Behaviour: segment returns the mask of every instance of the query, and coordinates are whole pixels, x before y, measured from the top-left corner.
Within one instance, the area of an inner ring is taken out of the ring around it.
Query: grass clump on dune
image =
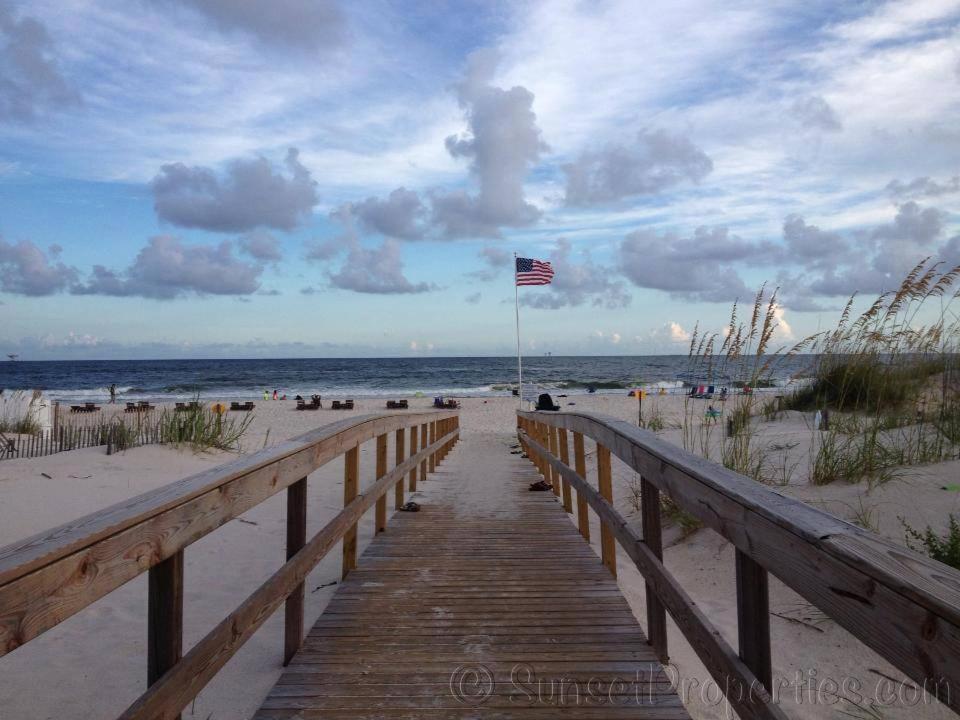
[[[198,404],[182,411],[172,411],[166,408],[161,411],[156,422],[156,428],[159,442],[178,445],[187,444],[197,451],[216,449],[228,451],[239,451],[241,447],[241,440],[251,424],[253,416],[247,412],[241,421],[228,417]]]

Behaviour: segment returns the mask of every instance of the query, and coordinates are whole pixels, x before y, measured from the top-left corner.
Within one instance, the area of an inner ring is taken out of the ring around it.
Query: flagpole
[[[514,268],[515,306],[516,327],[517,345],[518,375],[518,386],[519,406],[522,411],[523,408],[522,383],[522,364],[519,317],[519,311],[517,267],[517,255],[514,251]]]

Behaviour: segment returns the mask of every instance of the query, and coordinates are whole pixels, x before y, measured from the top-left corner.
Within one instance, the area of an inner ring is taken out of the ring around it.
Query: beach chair
[[[460,403],[454,399],[449,399],[444,402],[443,409],[457,409],[460,407]]]
[[[442,397],[435,397],[433,403],[434,408],[440,409],[444,409],[444,401]]]
[[[706,399],[712,399],[714,395],[715,390],[715,386],[710,385],[707,389],[704,395],[705,400]]]
[[[353,399],[349,399],[344,401],[343,409],[348,410],[353,410],[354,408],[354,401]]]
[[[252,401],[246,401],[243,406],[243,410],[248,412],[254,410],[255,408],[255,403]]]
[[[331,409],[336,410],[344,409],[343,408],[341,402],[342,401],[337,400],[333,400],[331,405]]]
[[[296,401],[296,410],[301,411],[305,410],[307,406],[306,402],[301,398]]]
[[[124,412],[129,413],[134,412],[138,412],[138,407],[135,403],[131,402],[127,402]]]
[[[386,400],[386,409],[398,409],[398,404],[397,402],[392,400],[388,400],[387,402]]]
[[[85,403],[85,411],[90,413],[99,411],[101,408],[94,403]]]
[[[230,405],[230,411],[240,411],[244,410],[244,406],[242,403],[233,401]]]
[[[409,408],[408,401],[407,399],[403,399],[398,402],[398,408],[401,409],[407,409]]]
[[[176,402],[175,405],[175,412],[180,412],[188,410],[184,402]]]
[[[146,412],[155,408],[147,401],[138,401],[138,410]]]

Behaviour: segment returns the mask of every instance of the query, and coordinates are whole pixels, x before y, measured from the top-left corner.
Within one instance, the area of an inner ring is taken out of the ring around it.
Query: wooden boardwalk
[[[376,537],[337,592],[255,717],[261,720],[284,718],[641,718],[682,719],[688,717],[617,585],[551,492],[529,492],[528,485],[540,478],[529,461],[509,455],[503,440],[472,438],[462,441],[414,497],[422,506],[420,513],[396,513],[385,532]]]

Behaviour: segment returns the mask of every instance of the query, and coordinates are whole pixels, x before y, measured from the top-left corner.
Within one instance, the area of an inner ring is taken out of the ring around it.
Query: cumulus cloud
[[[44,25],[32,17],[15,17],[10,3],[0,2],[0,86],[0,120],[29,121],[45,110],[55,110],[80,103],[80,96],[68,83],[58,68],[53,43]]]
[[[817,226],[807,224],[800,215],[788,215],[783,224],[783,234],[788,255],[786,259],[812,267],[819,267],[823,268],[835,266],[837,262],[848,260],[850,251],[847,242],[836,233],[823,231]]]
[[[842,122],[833,107],[821,96],[810,96],[798,99],[791,105],[791,113],[794,119],[804,128],[832,132],[842,131]]]
[[[186,166],[180,163],[163,165],[151,185],[154,197],[154,207],[160,219],[179,226],[223,232],[249,231],[261,226],[290,231],[309,216],[318,199],[315,182],[310,173],[300,162],[296,148],[291,148],[284,160],[289,176],[276,171],[272,163],[263,157],[236,160],[229,164],[224,177],[218,177],[210,168]]]
[[[589,302],[592,306],[613,309],[627,307],[632,300],[622,281],[611,279],[614,273],[612,269],[594,263],[588,253],[583,253],[583,261],[578,263],[572,257],[572,246],[568,240],[560,237],[549,257],[555,273],[550,286],[525,289],[521,294],[520,303],[526,306],[543,309],[554,309],[570,306],[579,306]]]
[[[562,166],[566,177],[566,203],[575,207],[613,202],[630,197],[657,193],[685,180],[698,182],[713,170],[713,164],[710,158],[687,138],[661,130],[647,131],[639,132],[633,144],[610,144],[600,150],[584,152],[575,162]]]
[[[194,293],[200,295],[250,295],[258,290],[262,265],[245,262],[234,256],[232,242],[224,241],[216,245],[185,245],[179,238],[168,236],[157,236],[150,239],[145,247],[141,249],[131,266],[121,273],[96,264],[87,283],[73,286],[71,292],[82,295],[136,296],[158,299],[171,299]]]
[[[64,264],[58,259],[63,249],[57,245],[51,245],[46,252],[32,242],[23,240],[15,244],[9,243],[0,238],[0,290],[8,293],[31,296],[41,296],[50,295],[61,291],[77,279],[77,270]]]
[[[379,247],[366,248],[356,241],[352,242],[340,271],[329,276],[332,286],[361,293],[378,294],[410,294],[426,292],[436,288],[433,284],[424,282],[414,283],[407,279],[403,273],[403,266],[400,244],[395,240],[387,238]]]
[[[956,175],[942,182],[937,181],[927,176],[917,178],[908,182],[903,182],[898,179],[893,179],[885,188],[891,196],[898,199],[902,199],[922,197],[934,197],[956,193],[960,193],[960,176]]]
[[[371,197],[359,203],[348,205],[344,210],[352,213],[364,229],[389,237],[407,240],[417,240],[423,237],[426,230],[424,223],[426,208],[417,192],[400,187],[396,189],[385,199]]]
[[[534,223],[541,215],[540,210],[525,200],[523,186],[524,178],[546,149],[532,108],[534,95],[524,87],[516,86],[507,90],[491,85],[498,59],[494,51],[484,50],[473,53],[470,57],[466,74],[457,87],[458,100],[465,113],[468,127],[467,132],[446,138],[446,148],[453,157],[470,159],[470,171],[479,186],[477,195],[459,190],[448,194],[434,193],[431,197],[434,222],[446,238],[467,237],[499,237],[501,227],[521,227]]]
[[[241,250],[257,260],[264,262],[278,262],[283,258],[279,239],[268,232],[262,230],[258,230],[247,234],[240,238],[239,243]]]
[[[638,287],[663,290],[678,298],[712,302],[727,302],[750,294],[734,266],[735,262],[758,265],[771,262],[778,250],[771,242],[752,243],[729,234],[725,228],[698,228],[693,237],[680,238],[672,234],[661,234],[649,229],[638,230],[627,235],[621,242],[619,250],[620,266],[625,276]]]
[[[266,45],[282,49],[292,49],[313,52],[338,45],[344,40],[346,33],[345,20],[337,2],[333,0],[272,0],[268,9],[258,0],[166,0],[194,9],[209,20],[222,32],[244,32]]]

